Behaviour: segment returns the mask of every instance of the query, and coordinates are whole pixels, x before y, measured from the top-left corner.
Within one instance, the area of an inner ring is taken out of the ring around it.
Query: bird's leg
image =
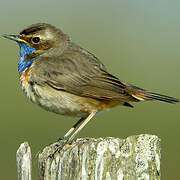
[[[76,127],[80,124],[81,124],[75,131],[68,140],[64,142],[59,146],[58,146],[54,152],[48,156],[48,157],[52,158],[56,152],[61,150],[65,144],[70,143],[71,143],[74,138],[78,133],[90,120],[96,113],[98,111],[93,111],[86,117],[84,117],[79,120],[64,136],[64,138],[65,138],[71,134]]]
[[[68,137],[75,129],[79,124],[87,118],[88,117],[83,117],[75,123],[72,128],[70,128],[66,134],[62,137],[61,137],[57,140],[60,141]]]
[[[81,120],[82,123],[81,124],[75,131],[67,141],[68,142],[70,143],[78,133],[78,132],[82,130],[82,129],[90,120],[96,113],[98,111],[93,111],[89,114],[90,115],[85,118]],[[76,123],[80,124],[78,123],[79,121]]]

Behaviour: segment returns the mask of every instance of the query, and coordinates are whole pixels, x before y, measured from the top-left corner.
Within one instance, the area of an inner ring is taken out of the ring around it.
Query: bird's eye
[[[32,42],[37,44],[38,42],[39,44],[40,38],[38,37],[33,37],[32,40]]]

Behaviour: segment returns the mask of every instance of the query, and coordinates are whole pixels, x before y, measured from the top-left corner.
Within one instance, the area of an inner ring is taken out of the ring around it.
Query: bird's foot
[[[63,140],[67,137],[63,136],[59,138],[58,138],[57,142],[58,140],[58,142]]]
[[[59,152],[63,149],[64,145],[66,145],[67,141],[64,142],[60,144],[56,144],[54,151],[52,152],[51,153],[48,157],[49,158],[53,158],[56,153]]]
[[[55,148],[53,152],[47,157],[50,158],[54,158],[54,156],[56,153],[61,151],[65,145],[71,144],[73,142],[69,140],[70,139],[65,140],[62,142],[63,139],[59,139],[61,138],[58,139],[59,143],[57,143]]]

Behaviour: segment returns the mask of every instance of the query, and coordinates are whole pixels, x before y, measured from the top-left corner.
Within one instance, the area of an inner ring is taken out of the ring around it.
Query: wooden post
[[[18,180],[31,180],[31,151],[28,143],[27,142],[23,142],[25,143],[21,144],[16,154],[17,167],[18,175]]]
[[[142,134],[144,135],[132,136],[125,139],[114,138],[112,137],[93,139],[95,138],[82,139],[78,139],[69,144],[64,145],[60,151],[55,153],[55,155],[51,157],[49,155],[54,152],[57,147],[61,147],[63,141],[60,143],[58,142],[44,148],[39,155],[39,172],[40,180],[137,180],[160,180],[160,140],[156,135],[152,135]]]

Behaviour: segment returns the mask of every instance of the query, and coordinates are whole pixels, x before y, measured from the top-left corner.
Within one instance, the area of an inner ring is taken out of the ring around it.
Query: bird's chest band
[[[28,82],[30,75],[29,73],[31,69],[32,64],[31,66],[31,64],[21,73],[20,78],[20,79],[22,83],[22,85],[25,85],[27,82],[28,84]]]

